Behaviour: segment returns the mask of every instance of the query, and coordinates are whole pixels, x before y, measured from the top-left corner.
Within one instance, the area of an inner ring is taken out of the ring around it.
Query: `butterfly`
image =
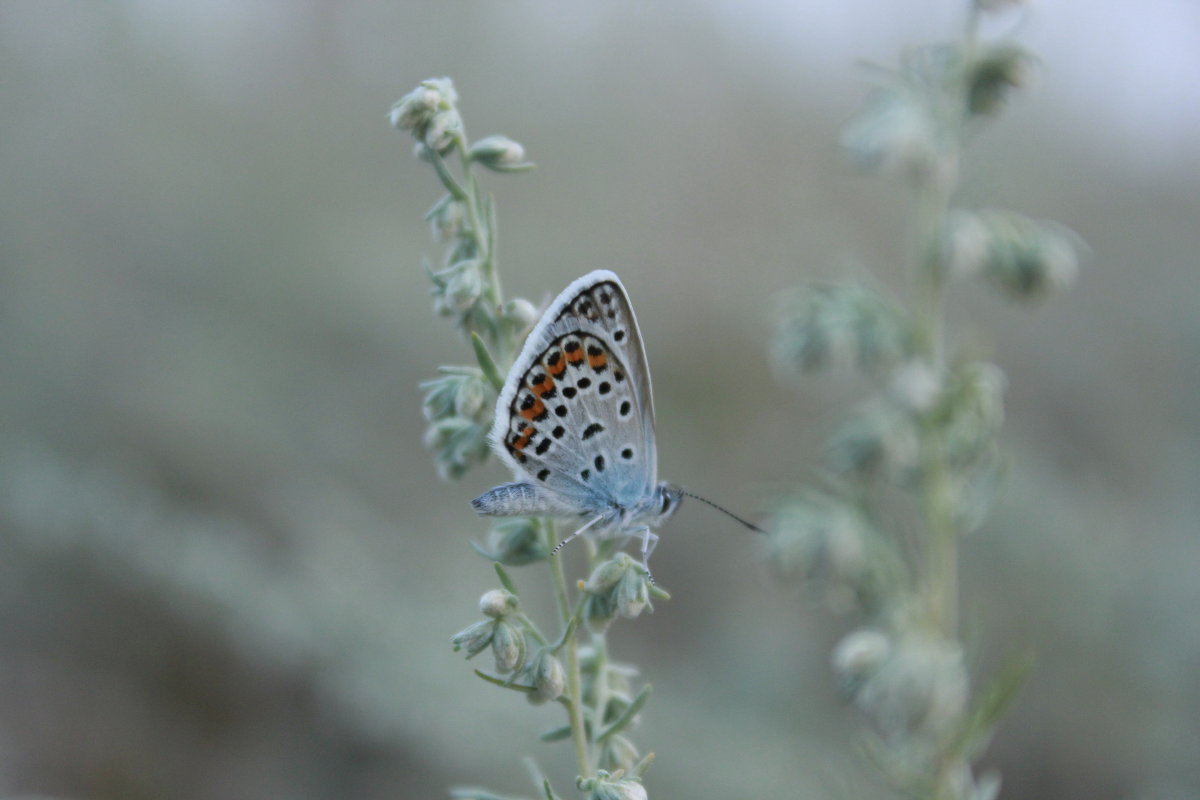
[[[583,532],[604,538],[639,538],[645,575],[653,582],[647,560],[660,539],[653,531],[677,510],[684,496],[695,498],[726,514],[754,532],[766,532],[710,500],[658,479],[654,412],[649,369],[637,322],[627,292],[615,272],[597,269],[575,280],[551,303],[529,335],[508,374],[498,399],[489,441],[500,459],[513,470],[516,480],[493,488],[471,501],[474,508],[483,516],[546,516],[589,520],[556,546],[550,556]]]
[[[640,333],[627,292],[615,272],[597,269],[575,280],[553,301],[528,336],[499,393],[490,439],[497,456],[514,471],[514,481],[493,488],[471,501],[478,514],[489,516],[527,515],[586,519],[586,523],[563,541],[554,551],[585,531],[602,538],[640,538],[643,568],[660,538],[653,531],[677,510],[685,493],[681,487],[657,480],[655,424],[650,375]]]

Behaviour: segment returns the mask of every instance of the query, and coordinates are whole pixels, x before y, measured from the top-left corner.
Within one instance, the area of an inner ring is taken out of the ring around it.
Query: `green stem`
[[[566,645],[567,694],[570,700],[567,706],[569,723],[580,777],[590,777],[592,773],[586,730],[583,717],[582,678],[578,648],[578,635],[573,633],[568,638]],[[556,602],[564,629],[570,625],[572,616],[562,559],[556,555],[548,558],[552,575]],[[548,549],[553,549],[556,543],[554,523],[543,521]]]

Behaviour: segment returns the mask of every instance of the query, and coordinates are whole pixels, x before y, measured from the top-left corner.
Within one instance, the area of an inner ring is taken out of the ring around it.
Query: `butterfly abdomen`
[[[611,510],[564,501],[558,494],[528,482],[512,482],[495,487],[472,500],[471,505],[482,516],[538,516],[569,517],[611,512]]]

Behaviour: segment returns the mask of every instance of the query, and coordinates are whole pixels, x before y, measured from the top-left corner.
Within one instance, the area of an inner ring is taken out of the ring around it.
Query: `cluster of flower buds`
[[[586,646],[580,649],[580,658],[583,696],[592,704],[602,704],[595,712],[601,728],[607,732],[602,741],[598,762],[599,768],[611,770],[629,770],[639,762],[640,754],[638,748],[624,733],[638,724],[640,718],[637,711],[648,695],[648,687],[643,687],[640,692],[634,692],[634,681],[638,676],[638,670],[633,666],[602,658],[594,648]],[[618,730],[607,730],[617,722],[624,722]]]
[[[625,553],[618,553],[615,557],[598,565],[592,572],[583,588],[585,595],[583,617],[593,629],[602,630],[616,617],[635,618],[647,609],[652,610],[650,599],[652,585],[644,567]]]
[[[534,689],[527,697],[531,703],[539,704],[555,700],[562,695],[566,685],[566,675],[563,665],[550,648],[543,647],[527,665],[522,675]]]
[[[530,635],[536,641],[541,641],[520,609],[518,597],[506,589],[493,589],[483,594],[478,605],[485,619],[476,622],[454,635],[451,640],[455,651],[464,651],[468,659],[491,647],[496,672],[502,675],[511,675],[513,682],[524,681],[530,702],[538,704],[557,699],[565,689],[566,673],[553,648],[543,645],[530,657]]]
[[[875,609],[882,599],[892,596],[903,581],[902,566],[897,554],[861,511],[848,501],[820,491],[809,490],[779,506],[767,524],[766,559],[780,577],[799,577],[824,580],[828,607],[837,612]]]
[[[443,367],[441,377],[421,383],[421,387],[425,392],[423,411],[430,425],[426,433],[426,445],[434,451],[434,461],[442,478],[458,478],[471,466],[483,460],[488,452],[486,436],[488,403],[491,393],[479,369],[466,367]]]
[[[1013,44],[1001,43],[985,49],[966,65],[967,103],[968,111],[975,115],[992,114],[1000,108],[1012,90],[1023,87],[1030,82],[1034,59],[1029,52]]]
[[[490,561],[509,566],[521,566],[546,559],[549,553],[537,522],[527,517],[502,518],[490,529],[485,545],[474,545],[477,552]]]
[[[524,665],[527,648],[525,636],[525,624],[516,595],[501,588],[485,592],[480,601],[480,610],[487,619],[476,622],[454,635],[451,640],[455,651],[465,651],[467,658],[472,658],[490,646],[494,657],[496,673],[507,674],[518,670]]]
[[[972,747],[964,736],[987,735],[983,732],[970,733],[972,727],[968,722],[968,676],[960,643],[916,626],[912,621],[902,622],[895,631],[886,632],[875,628],[861,628],[846,635],[834,649],[831,661],[843,691],[871,720],[890,750],[875,753],[884,767],[892,771],[901,783],[912,779],[920,787],[921,776],[935,770],[946,747]],[[990,771],[976,778],[967,760],[962,759],[945,766],[953,771],[944,785],[947,796],[959,800],[995,800],[1000,788],[999,775]]]
[[[951,182],[957,175],[957,160],[934,108],[930,107],[926,94],[902,83],[895,86],[881,87],[872,94],[862,112],[843,132],[841,144],[852,162],[858,167],[868,171],[902,175],[921,182]]]
[[[438,78],[422,81],[420,85],[394,104],[388,115],[389,123],[397,129],[411,133],[418,142],[418,147],[427,147],[440,155],[447,155],[462,135],[462,120],[456,105],[459,98],[450,78]]]
[[[874,372],[892,365],[910,350],[909,322],[901,310],[886,296],[862,286],[830,284],[801,287],[785,294],[778,307],[772,355],[774,364],[781,377],[789,377],[838,364],[852,364],[867,372]]]
[[[886,82],[873,92],[864,108],[843,133],[842,145],[854,164],[869,171],[900,174],[921,183],[948,187],[957,179],[959,142],[970,119],[997,112],[1012,91],[1029,83],[1035,60],[1027,51],[1009,42],[976,47],[936,45],[909,52],[895,72],[888,73]]]
[[[889,739],[908,738],[917,733],[932,746],[943,741],[961,725],[967,705],[968,679],[960,643],[914,627],[897,633],[889,634],[870,628],[853,631],[840,642],[833,652],[832,663],[843,688],[872,720],[882,735]]]
[[[425,214],[435,241],[445,246],[441,264],[437,269],[426,263],[435,313],[456,319],[459,329],[474,342],[479,369],[460,367],[443,368],[444,377],[424,383],[426,418],[431,422],[425,441],[435,452],[435,462],[442,477],[456,478],[487,456],[487,421],[500,377],[491,353],[515,354],[523,337],[537,317],[537,309],[523,298],[502,303],[492,253],[495,234],[495,217],[490,198],[483,195],[470,170],[473,163],[501,173],[532,169],[521,144],[502,136],[489,136],[469,145],[458,105],[458,95],[450,78],[434,78],[422,82],[393,106],[387,117],[392,126],[416,139],[416,156],[432,165],[447,192]],[[457,149],[462,157],[459,177],[443,159]]]
[[[981,277],[1016,299],[1037,298],[1052,290],[1067,287],[1073,282],[1078,271],[1078,251],[1080,243],[1076,235],[1057,223],[1031,219],[1011,211],[984,209],[975,211],[957,210],[950,216],[943,238],[943,262],[946,272],[953,276]]]

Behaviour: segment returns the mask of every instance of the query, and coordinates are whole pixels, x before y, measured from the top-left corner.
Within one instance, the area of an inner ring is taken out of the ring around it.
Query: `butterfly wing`
[[[629,507],[654,489],[656,470],[654,421],[649,374],[637,324],[625,290],[614,273],[600,269],[576,280],[557,297],[532,331],[509,374],[499,398],[491,438],[498,456],[518,474],[584,512],[602,512],[616,506]]]

